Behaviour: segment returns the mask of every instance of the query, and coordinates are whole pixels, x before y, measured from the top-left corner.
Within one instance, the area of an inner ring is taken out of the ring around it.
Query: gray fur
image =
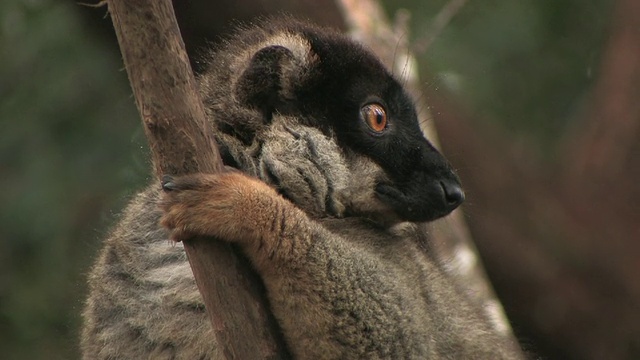
[[[200,78],[202,94],[225,157],[246,174],[259,178],[283,195],[286,199],[268,191],[260,192],[266,211],[255,215],[258,224],[265,216],[280,224],[273,234],[262,228],[245,231],[232,218],[225,228],[211,224],[211,230],[201,231],[194,227],[192,232],[221,236],[231,242],[249,238],[265,244],[240,243],[265,283],[273,312],[279,322],[290,350],[298,359],[353,359],[357,358],[404,359],[519,359],[520,352],[492,328],[489,322],[453,284],[428,252],[428,241],[420,224],[398,223],[391,211],[375,197],[374,188],[376,181],[388,180],[386,171],[368,157],[339,144],[333,132],[311,126],[301,117],[276,113],[266,123],[258,110],[244,105],[244,94],[237,91],[244,68],[256,52],[268,45],[282,45],[294,55],[280,69],[282,79],[299,79],[317,62],[304,36],[287,28],[266,27],[232,39],[228,48],[215,54],[209,71]],[[159,185],[154,184],[133,199],[108,239],[89,277],[90,293],[84,313],[82,346],[84,359],[218,359],[214,337],[181,243],[171,244],[169,231],[158,224],[163,214],[158,205],[163,197]],[[279,90],[281,98],[289,98],[291,85],[284,81]],[[207,191],[195,189],[192,196],[203,201]],[[277,239],[277,247],[261,237]]]

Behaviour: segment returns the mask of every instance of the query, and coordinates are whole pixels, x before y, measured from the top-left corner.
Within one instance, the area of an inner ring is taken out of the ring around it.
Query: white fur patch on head
[[[281,88],[282,96],[286,98],[293,98],[291,91],[293,88],[292,80],[296,81],[300,81],[302,74],[313,65],[316,60],[316,56],[311,49],[311,44],[299,34],[295,34],[284,32],[275,36],[260,44],[261,48],[277,45],[282,46],[286,48],[293,53],[294,60],[292,63],[282,64]]]
[[[311,45],[308,40],[299,34],[283,31],[269,37],[262,41],[243,48],[241,52],[235,54],[235,59],[229,63],[230,66],[246,66],[251,63],[251,60],[256,53],[263,49],[274,46],[280,46],[289,50],[293,55],[292,61],[285,61],[279,64],[280,67],[281,95],[286,98],[292,97],[293,81],[299,82],[307,69],[309,69],[317,60],[317,56],[312,50]],[[244,72],[244,68],[234,68],[231,73],[239,75]],[[232,88],[235,88],[235,83],[238,78],[233,78]]]
[[[287,49],[293,53],[294,57],[300,61],[300,65],[306,66],[312,62],[315,58],[308,40],[303,37],[299,34],[294,34],[287,32],[282,32],[260,43],[255,47],[249,50],[254,53],[265,47],[276,46],[281,46]]]

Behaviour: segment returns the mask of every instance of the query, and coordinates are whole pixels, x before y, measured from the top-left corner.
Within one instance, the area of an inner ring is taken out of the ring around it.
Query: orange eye
[[[379,133],[383,132],[387,126],[387,116],[386,112],[382,106],[374,103],[375,104],[368,104],[362,107],[360,111],[362,120],[366,122],[366,123],[374,132]]]

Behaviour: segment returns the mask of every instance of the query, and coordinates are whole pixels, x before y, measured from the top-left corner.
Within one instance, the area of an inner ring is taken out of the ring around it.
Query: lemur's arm
[[[164,196],[161,207],[166,211],[160,223],[169,229],[173,240],[180,241],[195,235],[204,235],[213,236],[229,242],[238,243],[249,257],[259,269],[271,269],[283,264],[293,268],[306,254],[313,241],[313,237],[325,231],[302,211],[262,181],[235,171],[229,171],[220,175],[200,174],[190,175],[177,178],[165,178],[163,182]]]
[[[427,335],[411,333],[419,326],[411,323],[428,315],[414,305],[413,293],[404,283],[393,280],[401,277],[396,268],[390,268],[363,249],[331,232],[283,197],[265,183],[238,172],[229,172],[218,175],[197,174],[164,181],[165,194],[161,203],[165,213],[161,223],[170,229],[173,240],[182,240],[194,235],[208,235],[239,244],[255,266],[265,283],[274,315],[277,317],[294,355],[302,359],[360,357],[405,358],[425,354],[424,344],[414,342],[418,338],[422,343]]]
[[[301,210],[278,194],[264,182],[237,172],[227,172],[218,175],[198,174],[173,179],[165,178],[163,182],[164,196],[160,206],[166,211],[160,222],[171,231],[171,238],[180,241],[194,235],[206,235],[239,244],[257,269],[265,283],[273,312],[278,319],[293,354],[299,359],[330,358],[339,358],[354,351],[349,344],[341,344],[335,341],[333,328],[336,323],[322,294],[328,292],[326,279],[318,281],[318,276],[323,277],[322,265],[315,261],[306,259],[315,240],[323,244],[328,237],[324,229],[316,224]],[[343,278],[342,285],[351,283],[351,279]],[[310,284],[317,282],[319,289]]]

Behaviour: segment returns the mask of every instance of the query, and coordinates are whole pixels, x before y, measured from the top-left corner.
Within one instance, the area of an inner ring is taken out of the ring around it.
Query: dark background
[[[468,1],[426,50],[419,47],[432,33],[433,20],[448,1],[388,1],[385,7],[390,17],[401,7],[411,12],[411,43],[416,45],[425,94],[446,152],[460,172],[469,197],[464,212],[489,273],[524,345],[548,359],[640,359],[640,154],[639,149],[640,97],[640,9],[635,0],[496,0]],[[6,359],[69,359],[78,357],[77,340],[87,272],[103,239],[129,197],[150,179],[146,143],[105,7],[93,8],[62,0],[2,0],[0,6],[0,348]],[[231,27],[230,22],[215,19],[275,12],[279,9],[278,0],[250,8],[229,4],[217,8],[205,1],[179,1],[176,6],[188,49],[193,56],[204,43],[204,37]],[[336,14],[319,5],[314,15],[324,23],[340,26]]]

